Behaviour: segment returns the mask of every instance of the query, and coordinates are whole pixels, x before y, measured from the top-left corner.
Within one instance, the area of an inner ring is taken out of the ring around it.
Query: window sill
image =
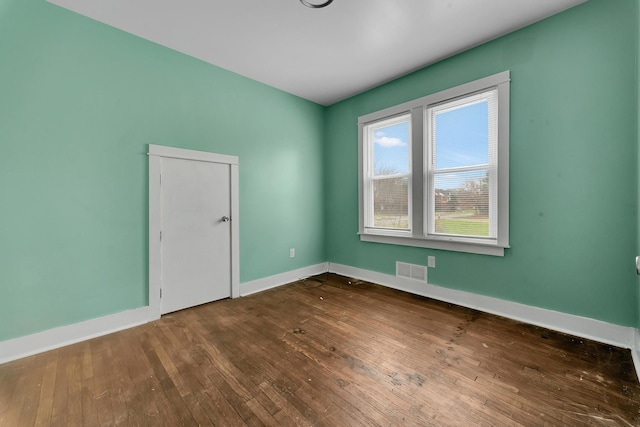
[[[375,234],[359,233],[361,241],[407,246],[453,251],[494,256],[504,256],[504,249],[509,247],[491,243],[461,242],[456,242],[448,240],[441,240],[421,238],[417,238],[406,236],[394,236]]]

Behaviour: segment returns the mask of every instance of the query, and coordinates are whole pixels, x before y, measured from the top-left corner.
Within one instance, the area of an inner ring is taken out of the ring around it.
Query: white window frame
[[[407,173],[400,173],[392,175],[382,175],[376,176],[374,170],[374,150],[372,144],[368,144],[363,147],[365,160],[367,166],[364,175],[365,199],[364,210],[364,228],[370,232],[384,235],[410,237],[412,224],[413,220],[411,212],[412,198],[412,190],[411,179],[412,175],[411,160],[411,152],[412,142],[410,136],[409,141],[409,167]],[[389,179],[395,178],[408,178],[408,201],[409,205],[408,218],[408,229],[378,228],[373,226],[374,218],[373,206],[374,190],[374,182],[378,180]],[[411,134],[411,117],[410,112],[403,112],[403,113],[377,121],[369,126],[365,125],[364,130],[367,134],[367,140],[373,141],[375,132],[377,129],[405,122],[405,117],[409,116],[409,131]]]
[[[359,156],[359,234],[362,241],[429,248],[498,256],[504,256],[504,249],[509,247],[509,111],[510,71],[496,74],[359,117],[358,122]],[[496,222],[495,238],[442,235],[429,232],[432,219],[429,214],[430,204],[428,188],[433,185],[428,168],[430,147],[427,112],[430,107],[458,99],[472,96],[493,89],[497,89],[497,158],[492,159],[491,172],[498,179],[490,179],[494,188],[489,193],[497,197]],[[409,230],[398,230],[378,229],[369,227],[369,215],[371,200],[367,193],[371,188],[370,172],[372,160],[371,156],[370,139],[366,134],[367,127],[409,112],[411,116],[411,135],[409,185],[410,190],[409,207]]]

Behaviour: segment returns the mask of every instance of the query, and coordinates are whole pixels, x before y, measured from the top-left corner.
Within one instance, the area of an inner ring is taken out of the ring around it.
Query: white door
[[[231,297],[231,176],[231,168],[229,164],[171,158],[162,158],[160,165],[160,193],[161,269],[160,273],[161,289],[160,312],[166,313],[225,298]]]

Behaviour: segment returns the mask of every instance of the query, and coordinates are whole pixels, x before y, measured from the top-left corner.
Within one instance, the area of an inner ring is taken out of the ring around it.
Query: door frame
[[[149,294],[149,316],[152,320],[159,319],[161,315],[161,303],[160,299],[162,262],[160,237],[161,225],[161,158],[170,158],[224,164],[230,166],[230,181],[231,255],[231,298],[237,298],[240,293],[239,270],[239,163],[237,156],[233,156],[179,148],[149,144],[148,150],[149,166]]]

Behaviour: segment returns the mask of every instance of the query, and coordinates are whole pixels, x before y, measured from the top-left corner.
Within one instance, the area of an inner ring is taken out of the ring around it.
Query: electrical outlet
[[[289,251],[290,258],[295,258],[295,248],[290,248],[290,253]]]
[[[436,263],[435,256],[428,256],[428,267],[431,268],[436,268]]]

